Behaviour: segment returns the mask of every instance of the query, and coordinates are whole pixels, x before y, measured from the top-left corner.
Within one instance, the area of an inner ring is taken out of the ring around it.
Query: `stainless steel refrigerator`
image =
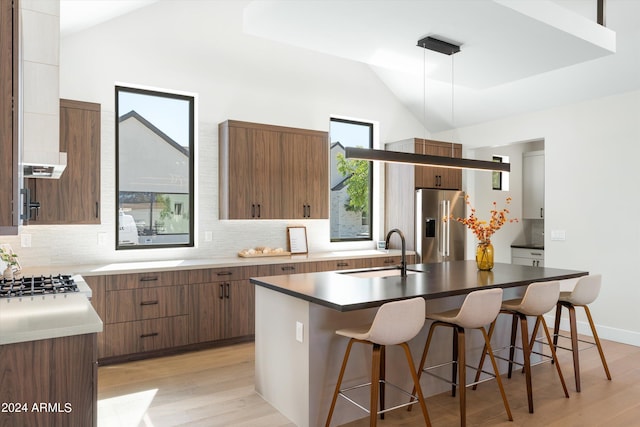
[[[461,191],[447,190],[420,189],[415,192],[416,201],[415,232],[416,252],[421,263],[440,262],[464,259],[466,232],[465,226],[454,219],[465,217],[466,208],[465,193]],[[449,217],[453,215],[454,220],[443,221],[444,217]]]

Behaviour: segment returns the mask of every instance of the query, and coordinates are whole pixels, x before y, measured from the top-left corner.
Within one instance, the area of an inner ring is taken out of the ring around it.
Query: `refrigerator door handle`
[[[438,220],[440,224],[439,242],[439,251],[442,256],[448,256],[449,249],[448,245],[449,237],[449,222],[443,219],[448,216],[449,209],[448,208],[449,200],[444,200],[440,202],[440,214]]]
[[[449,219],[450,211],[450,200],[445,200],[445,210],[444,215],[442,220],[445,225],[445,229],[446,229],[444,246],[445,246],[444,256],[450,256],[450,223]],[[444,222],[444,217],[448,219]]]

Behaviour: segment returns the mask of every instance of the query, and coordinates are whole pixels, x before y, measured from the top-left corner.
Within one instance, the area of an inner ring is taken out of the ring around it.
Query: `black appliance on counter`
[[[9,279],[4,278],[0,279],[0,298],[25,297],[56,294],[61,294],[79,292],[79,288],[71,275],[58,274],[54,276],[38,276]]]

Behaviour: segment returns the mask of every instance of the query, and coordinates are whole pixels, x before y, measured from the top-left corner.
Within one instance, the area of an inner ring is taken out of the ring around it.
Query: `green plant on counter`
[[[18,260],[17,259],[18,255],[12,252],[7,252],[4,248],[0,247],[0,259],[10,266],[13,266],[18,264]]]

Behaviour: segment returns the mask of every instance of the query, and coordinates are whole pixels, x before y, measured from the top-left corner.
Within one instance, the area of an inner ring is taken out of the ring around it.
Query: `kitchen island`
[[[316,426],[324,424],[347,340],[334,334],[335,329],[371,322],[379,306],[387,302],[421,296],[427,300],[427,311],[434,312],[458,307],[466,294],[478,289],[501,288],[505,290],[505,299],[521,295],[528,284],[537,281],[563,280],[572,279],[588,274],[584,271],[529,267],[509,264],[496,264],[491,272],[479,272],[474,261],[456,261],[445,263],[410,265],[406,277],[400,277],[397,270],[386,269],[298,274],[251,278],[251,282],[256,285],[255,305],[256,391],[277,409],[299,426]],[[345,386],[367,382],[369,377],[369,352],[366,346],[354,346],[351,359],[362,363],[350,362],[344,382]],[[387,378],[390,382],[407,387],[410,380],[404,371],[396,373],[393,367],[404,356],[391,347],[387,353]],[[332,423],[338,425],[367,416],[355,406],[338,401]],[[432,395],[446,390],[448,386],[427,378],[422,383],[425,395]],[[443,346],[434,346],[430,358],[446,360],[450,357],[450,336]],[[415,359],[421,353],[426,337],[426,327],[410,344]],[[481,339],[467,346],[468,351],[479,354],[482,348]],[[495,340],[505,335],[503,326],[497,325]]]

